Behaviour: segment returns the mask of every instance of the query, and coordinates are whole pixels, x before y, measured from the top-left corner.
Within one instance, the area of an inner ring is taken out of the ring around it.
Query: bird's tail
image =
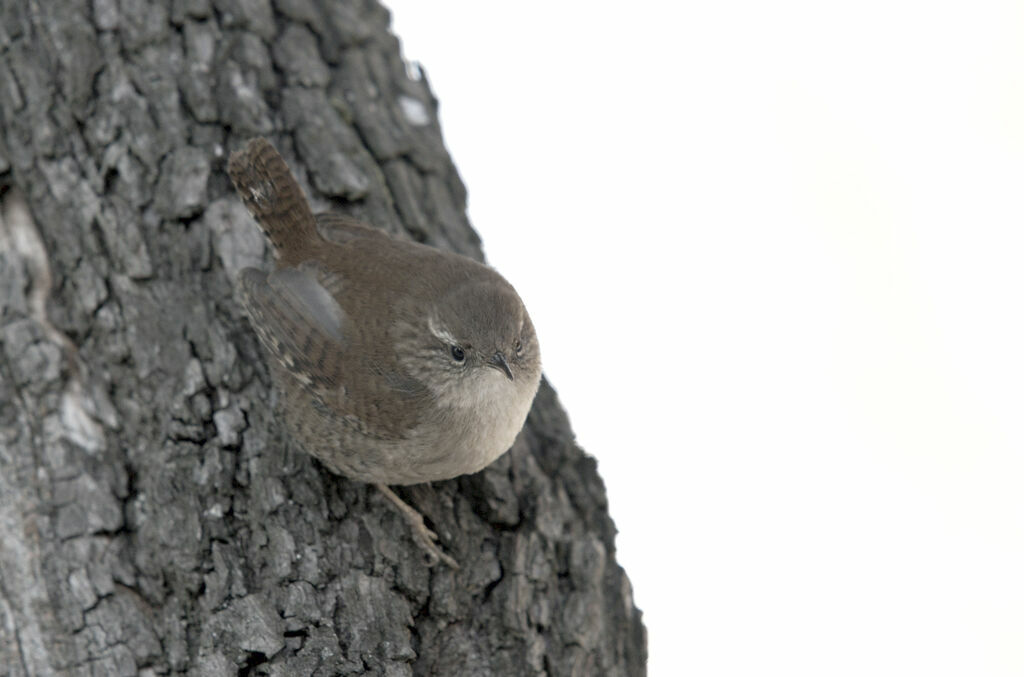
[[[314,217],[305,196],[285,161],[272,144],[266,138],[258,137],[249,141],[245,148],[231,154],[228,163],[228,173],[241,199],[272,244],[278,257],[287,260],[299,255],[304,249],[317,243],[320,239]]]

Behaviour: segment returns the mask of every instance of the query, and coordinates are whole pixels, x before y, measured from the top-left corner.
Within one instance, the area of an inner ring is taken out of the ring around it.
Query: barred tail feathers
[[[228,173],[241,199],[272,244],[279,258],[286,260],[320,240],[313,214],[306,198],[285,161],[272,144],[266,138],[258,137],[249,141],[245,148],[231,154],[228,163]]]

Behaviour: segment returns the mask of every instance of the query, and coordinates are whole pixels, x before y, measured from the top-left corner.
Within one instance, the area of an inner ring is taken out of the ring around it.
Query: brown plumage
[[[242,270],[238,283],[243,302],[262,344],[275,359],[274,376],[283,391],[288,429],[304,448],[334,471],[362,481],[384,484],[408,484],[444,479],[480,470],[508,448],[522,425],[540,380],[539,346],[527,312],[513,288],[491,268],[456,254],[397,239],[339,215],[314,215],[285,162],[269,142],[259,138],[231,156],[227,168],[238,193],[274,247],[278,268],[269,274],[253,269]],[[418,535],[435,557],[446,558],[422,532]],[[329,227],[335,241],[327,241],[318,231],[317,223]],[[399,506],[413,522],[408,506]]]

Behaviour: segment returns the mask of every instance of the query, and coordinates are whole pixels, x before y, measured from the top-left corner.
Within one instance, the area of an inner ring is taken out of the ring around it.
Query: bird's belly
[[[489,399],[471,408],[449,407],[421,424],[403,439],[381,439],[326,408],[300,405],[302,413],[287,410],[288,427],[292,435],[308,453],[318,458],[333,471],[359,481],[400,485],[442,480],[479,471],[495,460],[512,445],[525,420],[527,409],[511,410],[506,400]],[[312,410],[319,415],[310,416]]]
[[[437,466],[437,471],[445,474],[449,477],[477,472],[491,463],[511,447],[525,419],[525,411],[521,415],[504,407],[493,406],[485,408],[477,408],[473,417],[460,417],[461,412],[453,412],[453,424],[441,427],[435,447],[437,459],[434,463],[426,462],[427,467]]]

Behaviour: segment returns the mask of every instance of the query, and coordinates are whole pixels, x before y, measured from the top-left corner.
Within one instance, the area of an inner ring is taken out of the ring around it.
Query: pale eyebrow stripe
[[[446,329],[440,326],[435,320],[436,319],[432,317],[428,319],[428,327],[433,334],[438,338],[450,344],[458,345],[459,342],[455,340],[454,336]]]

